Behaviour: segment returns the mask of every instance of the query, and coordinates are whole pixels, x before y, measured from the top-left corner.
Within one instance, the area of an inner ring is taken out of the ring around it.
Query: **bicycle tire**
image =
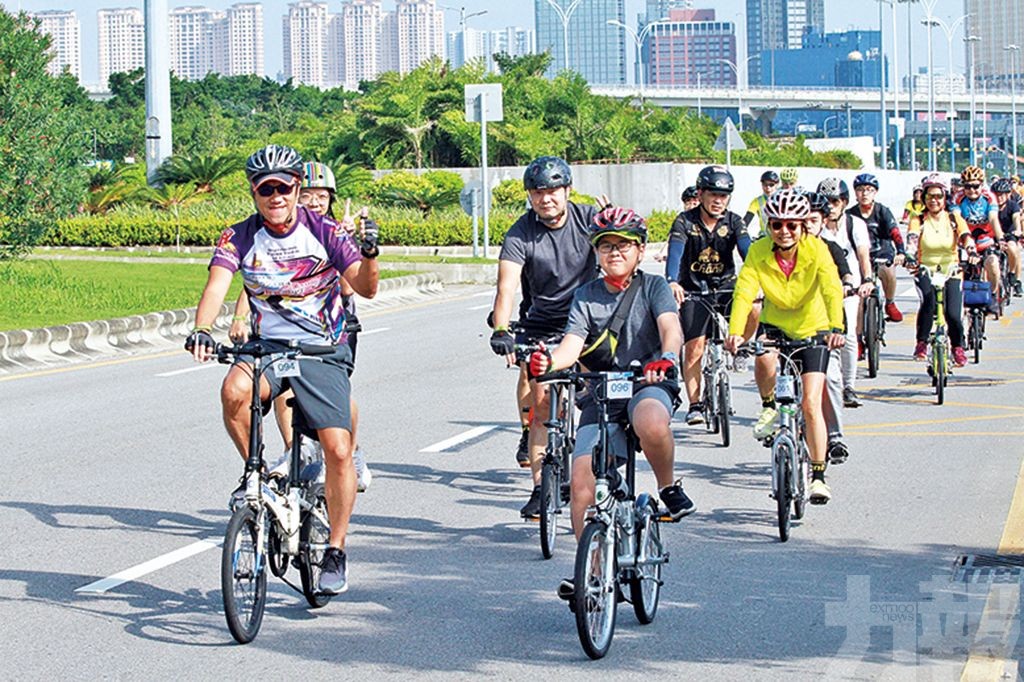
[[[807,494],[809,471],[809,458],[806,443],[801,442],[800,449],[800,456],[797,463],[796,484],[796,488],[793,501],[793,518],[799,520],[803,519],[805,514],[808,499]]]
[[[313,491],[313,509],[304,511],[300,531],[300,546],[299,569],[303,595],[311,608],[321,608],[330,601],[332,596],[319,592],[319,581],[324,550],[311,546],[328,544],[330,535],[330,526],[324,522],[327,518],[327,507],[322,486]]]
[[[262,621],[266,604],[267,556],[259,548],[261,543],[256,513],[248,505],[234,512],[228,524],[222,549],[221,570],[221,587],[226,620],[232,636],[238,643],[245,644],[251,642],[258,634]]]
[[[703,412],[705,420],[705,427],[707,432],[715,434],[719,433],[719,427],[715,410],[714,375],[710,372],[702,372],[702,400]]]
[[[648,498],[638,501],[637,518],[637,556],[643,555],[656,562],[637,567],[629,582],[631,599],[637,620],[642,624],[649,624],[654,620],[659,605],[662,580],[662,560],[664,553],[656,504]],[[647,508],[641,508],[641,504]]]
[[[977,364],[980,362],[980,353],[982,344],[981,335],[981,325],[979,321],[980,311],[974,308],[970,309],[970,320],[969,343],[973,351],[974,359],[974,363]]]
[[[778,527],[780,540],[785,543],[789,538],[791,526],[791,504],[789,488],[790,474],[790,464],[789,445],[785,440],[777,438],[772,448],[773,461],[776,472],[775,489],[775,496],[777,505]]]
[[[880,341],[879,336],[879,317],[881,313],[881,307],[877,298],[873,296],[866,299],[864,327],[864,336],[865,352],[867,359],[867,374],[869,378],[877,377],[879,366]]]
[[[936,347],[934,353],[934,361],[935,385],[937,404],[941,406],[944,402],[944,396],[946,383],[947,363],[945,344],[939,343]]]
[[[718,417],[719,421],[721,438],[723,447],[729,448],[731,441],[731,433],[730,416],[731,406],[729,382],[727,377],[724,373],[719,377],[718,388]]]
[[[978,318],[980,323],[979,327],[978,336],[978,344],[979,350],[983,349],[985,337],[986,317],[984,311],[978,309]]]
[[[560,503],[559,499],[561,483],[557,464],[546,460],[542,467],[541,480],[540,542],[541,549],[544,559],[550,559],[553,555],[555,542],[557,534],[557,521],[559,513]]]
[[[578,545],[574,569],[574,594],[575,618],[579,639],[586,654],[592,659],[599,659],[605,656],[611,644],[614,632],[617,609],[615,551],[614,537],[609,536],[608,527],[601,521],[593,520],[585,526]],[[608,560],[613,562],[610,572],[605,570]],[[611,584],[606,584],[606,572],[612,576]]]

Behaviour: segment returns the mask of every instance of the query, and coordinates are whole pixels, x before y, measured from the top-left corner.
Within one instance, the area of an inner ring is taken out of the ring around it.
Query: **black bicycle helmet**
[[[809,201],[811,212],[818,212],[827,218],[831,213],[831,206],[827,197],[819,192],[807,192],[806,195]]]
[[[820,182],[817,188],[817,192],[823,195],[828,199],[840,199],[849,202],[849,189],[845,182],[838,178],[831,177],[825,179]]]
[[[878,178],[874,175],[869,173],[863,173],[856,176],[853,183],[854,188],[867,185],[872,187],[877,190],[880,187]]]
[[[527,167],[524,173],[524,186],[525,190],[548,189],[572,186],[572,173],[568,164],[563,159],[553,156],[543,156],[532,161]]]
[[[705,167],[699,172],[696,183],[697,190],[706,190],[730,194],[734,191],[734,179],[732,175],[725,166],[714,165]]]
[[[698,198],[698,190],[696,186],[691,185],[683,190],[681,196],[681,200],[684,202],[690,201]]]
[[[1008,178],[1000,178],[991,185],[991,190],[997,194],[1003,194],[1013,192],[1013,186],[1012,181]]]
[[[761,183],[769,182],[776,183],[776,184],[780,182],[780,176],[776,171],[772,170],[768,170],[763,173],[760,178]]]
[[[303,162],[299,153],[290,147],[274,144],[270,144],[258,150],[251,155],[246,162],[245,170],[247,178],[251,184],[256,184],[269,177],[274,177],[287,184],[297,180],[301,181],[304,176]]]
[[[648,234],[646,222],[643,217],[631,209],[620,207],[610,207],[596,214],[592,220],[590,231],[590,242],[596,245],[601,238],[610,235],[615,235],[634,240],[643,244],[647,244]]]

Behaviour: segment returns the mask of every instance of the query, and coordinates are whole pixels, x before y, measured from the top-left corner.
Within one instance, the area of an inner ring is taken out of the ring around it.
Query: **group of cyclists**
[[[856,389],[862,303],[879,281],[887,320],[904,319],[895,301],[896,267],[909,267],[921,296],[914,357],[921,360],[936,308],[935,290],[921,271],[958,264],[962,249],[998,292],[1002,281],[1000,253],[1005,253],[1009,285],[1020,295],[1020,188],[1000,178],[986,191],[981,168],[967,166],[956,191],[935,174],[927,176],[906,206],[907,242],[891,210],[877,201],[879,178],[864,172],[853,180],[854,203],[845,180],[826,177],[813,191],[799,188],[796,170],[767,171],[760,177],[762,190],[743,217],[729,210],[736,182],[727,167],[706,166],[682,195],[683,207],[670,228],[662,276],[641,270],[650,236],[643,216],[600,195],[595,206],[574,203],[572,169],[562,158],[545,155],[527,165],[523,181],[529,207],[507,232],[501,248],[489,343],[493,352],[520,367],[515,398],[523,434],[515,459],[532,473],[532,491],[520,515],[534,519],[541,514],[540,482],[550,398],[543,375],[579,365],[592,372],[639,370],[647,382],[621,405],[608,436],[620,457],[630,427],[654,473],[665,515],[677,521],[697,509],[674,474],[675,440],[670,422],[686,397],[686,424],[703,424],[701,361],[717,310],[729,321],[724,349],[738,356],[755,354],[754,376],[762,405],[752,431],[757,439],[769,439],[778,423],[775,352],[751,343],[760,339],[817,340],[797,352],[811,471],[808,501],[826,505],[833,495],[825,477],[827,465],[844,462],[850,453],[843,439],[843,410],[861,405]],[[331,347],[330,353],[301,358],[286,374],[269,367],[260,388],[263,404],[274,402],[281,433],[290,449],[289,391],[300,410],[299,422],[322,451],[331,545],[324,555],[318,589],[329,595],[348,589],[345,539],[357,491],[366,490],[371,476],[356,441],[357,407],[350,393],[358,327],[352,296],[374,297],[378,281],[379,228],[366,212],[334,218],[334,177],[325,165],[305,161],[291,148],[272,144],[250,155],[245,168],[256,213],[221,233],[186,348],[200,362],[215,357],[212,330],[235,272],[241,272],[245,289],[236,306],[230,337],[238,343],[257,333],[261,338]],[[582,390],[570,482],[570,515],[577,538],[594,499],[595,480],[590,464],[599,436],[595,400]],[[225,426],[241,457],[248,457],[252,367],[243,358],[231,367],[220,390]],[[944,300],[955,365],[966,364],[959,278],[947,279]],[[287,456],[267,463],[267,477],[287,469]],[[563,581],[558,595],[571,597],[572,581]]]

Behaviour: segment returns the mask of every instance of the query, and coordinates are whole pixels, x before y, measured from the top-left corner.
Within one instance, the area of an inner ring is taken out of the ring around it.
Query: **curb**
[[[187,308],[98,321],[74,323],[37,329],[0,331],[0,377],[19,374],[128,355],[138,355],[181,347],[182,343],[194,324],[196,308]],[[376,297],[371,300],[358,298],[359,309],[374,310],[401,305],[410,300],[443,293],[444,289],[441,278],[433,272],[380,280]],[[231,323],[234,304],[223,304],[213,329],[226,335]]]

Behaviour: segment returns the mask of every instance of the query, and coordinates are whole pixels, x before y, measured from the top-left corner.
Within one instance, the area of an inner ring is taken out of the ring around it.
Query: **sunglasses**
[[[784,228],[790,232],[798,232],[803,226],[803,222],[793,222],[771,221],[769,226],[772,231],[779,231]]]
[[[980,189],[982,185],[979,183],[967,183],[969,184],[964,184],[961,186],[965,189],[971,189],[973,190]]]
[[[287,196],[294,192],[296,185],[274,184],[268,183],[257,187],[255,191],[262,197],[271,197],[276,193]]]
[[[929,193],[924,196],[928,200],[945,200],[945,193]]]

